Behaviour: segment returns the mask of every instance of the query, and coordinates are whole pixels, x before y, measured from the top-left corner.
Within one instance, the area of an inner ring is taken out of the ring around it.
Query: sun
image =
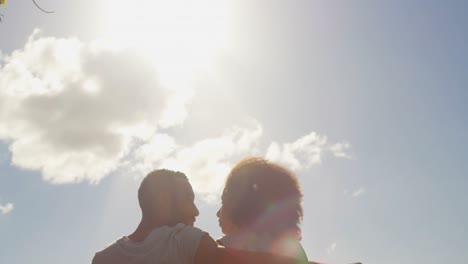
[[[136,2],[120,0],[104,0],[102,23],[101,37],[106,40],[122,47],[131,47],[140,51],[155,64],[162,80],[169,85],[180,85],[193,77],[198,71],[210,66],[214,62],[221,51],[229,45],[229,34],[232,23],[232,15],[230,1],[222,0],[144,0]]]

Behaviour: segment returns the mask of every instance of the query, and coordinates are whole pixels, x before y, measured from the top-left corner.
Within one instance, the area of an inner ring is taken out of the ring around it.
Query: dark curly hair
[[[257,157],[251,157],[242,160],[234,166],[228,175],[222,197],[223,209],[232,222],[234,224],[241,228],[252,228],[258,231],[264,231],[273,234],[288,232],[294,232],[300,240],[301,230],[299,226],[303,217],[302,198],[303,196],[297,178],[294,173],[279,165]]]

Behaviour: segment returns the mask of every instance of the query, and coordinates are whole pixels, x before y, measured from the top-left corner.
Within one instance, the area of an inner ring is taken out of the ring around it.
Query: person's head
[[[257,158],[253,157],[242,160],[232,169],[228,175],[222,197],[222,205],[217,214],[221,228],[224,234],[229,234],[237,232],[241,230],[262,230],[269,233],[274,233],[293,232],[300,238],[300,229],[299,225],[302,219],[303,214],[302,203],[302,193],[297,179],[295,175],[284,167],[261,158]]]
[[[149,173],[143,180],[138,191],[138,198],[143,217],[143,219],[162,225],[172,226],[178,223],[183,223],[189,225],[193,225],[196,216],[200,213],[194,203],[194,194],[191,186],[185,174],[165,169],[160,169]]]

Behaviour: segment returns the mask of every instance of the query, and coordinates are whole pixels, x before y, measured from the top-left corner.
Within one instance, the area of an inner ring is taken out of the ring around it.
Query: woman
[[[307,263],[307,257],[300,243],[301,233],[299,225],[303,217],[302,200],[302,194],[296,176],[291,172],[279,165],[260,158],[254,158],[243,159],[229,173],[222,196],[222,205],[217,214],[222,232],[226,235],[217,242],[225,247],[244,251],[269,253],[295,259],[301,263]]]

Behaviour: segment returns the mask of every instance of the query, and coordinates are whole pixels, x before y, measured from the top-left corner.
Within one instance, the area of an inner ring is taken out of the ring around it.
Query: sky
[[[11,1],[1,6],[0,41],[0,236],[0,263],[90,263],[94,253],[115,240],[132,232],[140,220],[137,191],[141,178],[153,169],[166,168],[184,171],[193,185],[200,214],[195,225],[207,231],[216,239],[222,236],[216,215],[225,177],[232,166],[245,156],[261,156],[285,166],[297,174],[304,193],[303,245],[310,260],[332,263],[467,263],[468,181],[468,51],[467,4],[463,1],[264,1],[190,0],[128,2],[123,0],[73,1],[37,0],[41,7],[54,13],[44,14],[29,0]]]

